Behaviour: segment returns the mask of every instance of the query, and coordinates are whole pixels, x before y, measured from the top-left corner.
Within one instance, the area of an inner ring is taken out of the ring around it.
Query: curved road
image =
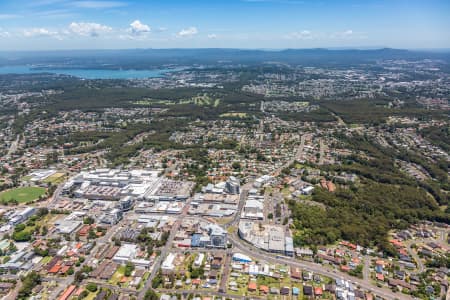
[[[235,252],[237,250],[246,255],[273,263],[281,263],[290,266],[298,267],[321,275],[335,279],[343,279],[352,282],[356,285],[367,291],[373,292],[373,293],[386,299],[395,299],[406,300],[411,298],[406,295],[399,293],[395,293],[387,289],[379,288],[375,286],[368,280],[362,280],[341,272],[335,271],[337,273],[331,272],[323,267],[322,265],[314,263],[296,260],[290,257],[275,255],[256,248],[240,239],[236,234],[229,234],[229,241],[233,244]]]

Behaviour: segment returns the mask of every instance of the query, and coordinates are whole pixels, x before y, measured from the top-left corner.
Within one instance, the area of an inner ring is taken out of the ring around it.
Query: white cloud
[[[336,32],[331,35],[331,38],[336,39],[349,39],[354,37],[354,33],[353,30],[349,29],[349,30],[342,31],[340,32]]]
[[[11,35],[8,31],[2,30],[4,29],[0,28],[0,37],[3,38],[7,38],[11,36]]]
[[[58,36],[58,32],[54,31],[51,31],[45,28],[30,28],[32,29],[28,29],[24,30],[23,35],[26,37],[56,37]]]
[[[112,28],[108,26],[96,23],[86,23],[82,22],[78,23],[76,22],[72,22],[69,26],[69,31],[75,34],[82,36],[87,36],[96,37],[102,34],[111,32]]]
[[[72,6],[80,8],[96,9],[100,9],[115,8],[120,7],[127,6],[127,2],[117,1],[76,1],[70,4],[72,5]]]
[[[182,29],[177,35],[180,37],[190,37],[195,35],[198,34],[198,31],[196,27],[188,27],[190,28]]]
[[[293,32],[287,35],[286,36],[287,39],[295,39],[304,40],[313,39],[314,37],[311,31],[307,30],[302,30],[304,31],[294,32]]]
[[[147,25],[140,22],[140,20],[134,20],[130,25],[129,31],[133,34],[138,35],[148,33],[151,31],[151,28]]]
[[[215,34],[209,34],[206,36],[210,39],[216,39],[217,37],[217,35]]]
[[[343,32],[342,31],[342,36],[348,37],[349,36],[353,35],[353,31],[351,30],[347,30]]]

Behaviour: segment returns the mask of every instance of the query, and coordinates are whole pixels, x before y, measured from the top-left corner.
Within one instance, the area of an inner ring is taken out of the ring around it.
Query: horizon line
[[[386,50],[420,51],[431,52],[450,52],[450,48],[443,47],[439,48],[401,48],[382,46],[357,46],[351,47],[343,46],[341,47],[312,47],[294,48],[290,47],[284,48],[249,48],[227,47],[167,47],[129,48],[83,48],[61,49],[46,49],[24,50],[0,50],[0,53],[11,52],[19,53],[41,52],[59,52],[82,51],[118,51],[141,50],[237,50],[252,51],[278,52],[290,50],[322,50],[335,51],[356,50],[363,51]]]

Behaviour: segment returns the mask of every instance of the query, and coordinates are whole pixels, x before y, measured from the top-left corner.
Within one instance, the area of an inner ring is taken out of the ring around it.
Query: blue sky
[[[76,0],[0,0],[0,50],[90,49],[227,47],[238,48],[280,48],[345,47],[386,47],[416,49],[421,48],[450,48],[450,0],[444,0],[293,0],[140,0]]]

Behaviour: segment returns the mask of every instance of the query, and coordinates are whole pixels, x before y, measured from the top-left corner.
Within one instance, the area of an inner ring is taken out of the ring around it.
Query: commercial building
[[[233,176],[230,176],[225,182],[221,182],[214,184],[209,184],[205,187],[203,187],[202,192],[205,194],[220,194],[239,195],[240,193],[240,183],[239,179]]]
[[[136,256],[138,248],[137,245],[133,244],[123,244],[114,256],[112,260],[117,263],[121,264],[125,264],[125,263],[133,260]]]
[[[55,223],[56,231],[61,234],[71,234],[74,232],[83,224],[82,221],[76,220],[69,220],[65,218],[64,219],[56,221]]]
[[[204,253],[199,253],[194,262],[194,266],[199,267],[202,265],[203,261],[205,256]]]
[[[26,207],[26,208],[19,212],[12,215],[9,220],[8,223],[10,225],[14,226],[21,223],[25,222],[30,217],[36,213],[36,208],[32,207]]]
[[[284,230],[282,227],[276,226],[270,226],[268,229],[269,233],[268,236],[269,238],[267,251],[277,253],[284,253],[285,251],[285,243]]]
[[[128,210],[132,209],[134,202],[133,198],[130,196],[126,196],[122,198],[121,198],[119,202],[120,209],[123,211],[130,211]]]
[[[259,188],[271,182],[274,178],[273,176],[268,175],[264,175],[256,179],[253,185],[255,188]]]
[[[237,262],[244,263],[248,263],[252,262],[252,259],[248,256],[241,253],[234,253],[232,257],[232,260]]]
[[[168,275],[166,274],[170,274],[174,271],[175,267],[174,263],[176,256],[177,255],[173,253],[169,253],[163,262],[161,266],[161,270],[163,274]]]
[[[238,233],[240,237],[255,246],[266,251],[276,253],[285,254],[293,257],[294,252],[293,243],[291,238],[286,239],[286,235],[283,226],[275,225],[262,224],[252,221],[241,219],[238,229]]]
[[[156,181],[154,185],[150,189],[146,191],[143,198],[147,201],[157,202],[162,201],[184,201],[188,199],[194,186],[194,182],[182,181],[177,181],[164,178],[160,178],[160,180]]]
[[[240,180],[233,176],[230,176],[226,182],[225,187],[226,192],[230,194],[240,194]]]
[[[48,169],[45,169],[41,170],[35,170],[28,175],[29,177],[30,175],[30,180],[31,182],[35,182],[42,181],[56,173],[56,170]]]
[[[242,217],[248,219],[260,220],[264,219],[264,214],[263,212],[264,208],[264,204],[262,201],[252,198],[246,201],[244,205]]]
[[[100,218],[100,222],[104,224],[113,225],[117,224],[123,217],[123,215],[122,210],[118,208],[115,208],[103,214]]]
[[[210,247],[222,248],[226,248],[227,240],[227,232],[223,228],[219,226],[214,224],[210,224],[208,228],[208,233],[210,237],[211,241],[210,245],[212,246]]]
[[[294,256],[294,247],[293,238],[288,236],[286,236],[285,239],[285,254],[288,256]]]
[[[193,186],[193,182],[176,181],[167,179],[159,176],[159,172],[154,170],[143,170],[97,169],[97,170],[86,172],[82,172],[70,180],[70,188],[75,187],[74,195],[79,198],[84,198],[92,200],[103,200],[116,201],[121,200],[121,205],[123,210],[131,209],[132,205],[131,199],[151,201],[157,202],[160,201],[184,201],[189,197]]]
[[[307,186],[305,188],[304,186],[301,190],[301,193],[304,195],[310,195],[313,191],[314,190],[314,186]]]

